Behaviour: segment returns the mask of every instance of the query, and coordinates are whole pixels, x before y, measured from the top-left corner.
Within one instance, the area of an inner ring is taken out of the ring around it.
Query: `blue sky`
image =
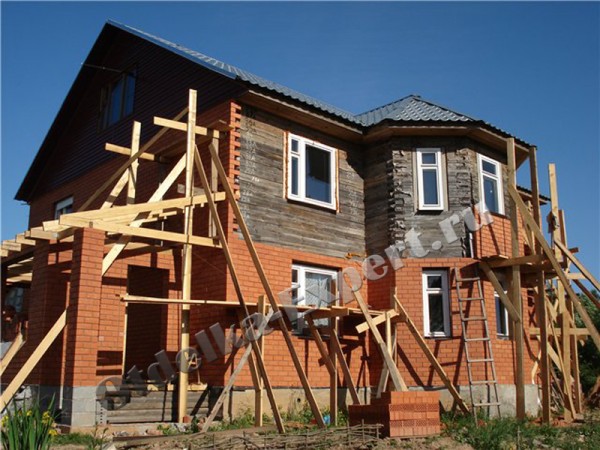
[[[113,19],[199,51],[353,112],[361,112],[410,94],[417,94],[466,114],[481,118],[538,146],[542,189],[547,194],[547,163],[557,163],[560,203],[566,213],[570,246],[580,247],[580,257],[596,275],[600,273],[599,221],[600,217],[600,112],[600,3],[267,3],[143,3],[71,2],[55,3],[1,2],[2,214],[2,240],[27,228],[28,208],[12,199],[81,65],[106,20]],[[518,181],[528,185],[527,167]]]

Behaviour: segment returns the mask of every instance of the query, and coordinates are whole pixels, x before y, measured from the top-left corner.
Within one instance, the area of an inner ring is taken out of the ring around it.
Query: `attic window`
[[[336,193],[335,189],[337,184],[336,163],[336,149],[324,145],[289,133],[288,140],[288,169],[287,198],[325,207],[331,209],[336,209]]]
[[[125,117],[129,116],[133,112],[135,88],[136,71],[132,70],[124,73],[117,79],[102,89],[101,96],[100,128],[104,129]]]

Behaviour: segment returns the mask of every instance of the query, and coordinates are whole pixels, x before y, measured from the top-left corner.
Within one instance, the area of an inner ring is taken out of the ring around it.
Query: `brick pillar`
[[[87,228],[77,230],[74,236],[70,292],[66,334],[65,376],[63,398],[63,423],[73,426],[94,426],[96,417],[96,402],[95,398],[98,337],[100,319],[99,315],[102,284],[102,266],[104,242],[104,232],[97,230]]]

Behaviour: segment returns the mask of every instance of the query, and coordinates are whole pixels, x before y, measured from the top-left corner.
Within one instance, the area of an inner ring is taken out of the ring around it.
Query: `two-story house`
[[[109,412],[97,400],[98,388],[108,377],[124,377],[135,365],[142,380],[149,380],[161,349],[171,363],[180,347],[181,308],[177,303],[123,301],[125,297],[182,299],[182,243],[139,237],[123,247],[119,232],[82,227],[62,240],[55,234],[43,240],[44,224],[76,211],[101,209],[109,190],[95,194],[129,157],[104,149],[107,142],[125,149],[131,145],[133,121],[141,123],[141,145],[153,140],[146,159],[140,159],[133,200],[121,193],[115,205],[146,203],[172,171],[185,150],[186,134],[172,130],[152,139],[160,129],[153,117],[185,120],[189,88],[198,91],[198,126],[219,129],[218,154],[238,197],[238,203],[271,286],[276,293],[288,293],[290,303],[323,306],[328,295],[353,307],[342,273],[353,267],[362,282],[361,293],[372,310],[393,309],[389,292],[393,289],[453,383],[467,396],[469,377],[454,272],[477,277],[476,262],[486,257],[511,254],[506,141],[514,136],[492,125],[411,94],[358,116],[204,55],[124,25],[108,21],[91,50],[15,197],[30,204],[29,228],[41,230],[28,236],[37,243],[21,256],[33,268],[31,279],[5,278],[5,289],[22,288],[20,311],[27,316],[27,341],[6,371],[3,382],[10,381],[67,307],[66,327],[25,382],[46,396],[54,394],[65,424],[86,427],[100,421],[172,420],[171,405],[159,415]],[[191,304],[190,334],[203,332],[217,354],[197,343],[203,359],[199,369],[190,376],[190,414],[204,391],[218,392],[243,352],[220,354],[218,336],[207,331],[217,323],[226,331],[240,322],[235,309],[218,304],[217,300],[235,303],[236,292],[221,248],[193,247],[191,299],[216,300],[205,305]],[[502,408],[514,409],[515,347],[508,313],[491,283],[483,277],[482,286]],[[351,377],[364,401],[377,387],[384,363],[371,336],[355,329],[363,321],[351,314],[339,319],[339,337]],[[304,402],[301,384],[281,334],[275,331],[264,338],[264,357],[270,380],[282,409]],[[318,401],[326,406],[331,377],[302,314],[288,319],[294,347]],[[442,382],[402,322],[394,322],[398,369],[409,388],[443,388]],[[219,213],[246,300],[255,303],[265,293],[228,202],[218,202]],[[228,408],[238,411],[253,404],[254,389],[250,370],[246,366],[235,382]],[[183,230],[182,214],[165,214],[143,227],[166,232]],[[206,208],[196,208],[194,230],[197,235],[214,236]],[[524,373],[531,374],[538,348],[537,340],[525,335]],[[529,413],[537,412],[538,382],[527,375],[525,394]],[[185,180],[183,173],[158,200],[182,197]],[[515,137],[517,167],[524,162],[532,145]],[[339,372],[340,405],[345,402],[347,384]],[[198,139],[199,152],[206,158],[210,139]],[[121,245],[124,249],[112,262],[105,257]],[[490,367],[472,368],[483,380]],[[329,318],[315,320],[318,326],[327,327]],[[525,319],[532,304],[524,301]],[[486,219],[473,213],[475,204]]]

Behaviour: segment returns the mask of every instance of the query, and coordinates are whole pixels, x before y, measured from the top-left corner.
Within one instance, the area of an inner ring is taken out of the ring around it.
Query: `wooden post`
[[[511,266],[510,289],[512,301],[521,319],[520,323],[515,323],[514,329],[515,333],[516,367],[515,379],[516,391],[516,414],[518,419],[525,419],[526,415],[525,409],[524,352],[524,336],[522,319],[523,315],[523,307],[521,293],[520,268],[519,264]],[[518,210],[514,201],[510,201],[511,241],[511,256],[514,258],[518,257],[520,252],[519,235],[519,227]],[[516,170],[515,147],[514,138],[508,138],[507,143],[508,177],[508,186],[516,188]]]
[[[550,367],[548,352],[548,321],[546,311],[545,278],[544,271],[540,268],[537,272],[537,285],[535,295],[537,320],[540,328],[540,362],[539,366],[540,370],[542,410],[542,422],[549,425],[551,418],[551,390]],[[532,147],[529,152],[530,175],[532,195],[532,207],[533,217],[537,225],[541,228],[541,213],[539,197],[539,184],[537,162],[537,147]],[[533,236],[533,232],[530,230],[534,244],[533,250],[537,255],[541,255],[542,251],[540,243]]]
[[[255,426],[259,427],[263,427],[263,407],[264,385],[262,377],[259,370],[257,370],[257,384],[255,387]],[[259,313],[266,317],[266,307],[264,295],[260,295],[257,304],[257,309]],[[257,345],[264,358],[264,336],[262,333],[258,340]],[[211,221],[211,224],[214,228],[214,235],[216,235],[216,228]],[[216,191],[216,184],[215,186],[214,185]]]
[[[181,333],[180,346],[182,353],[180,360],[179,375],[178,422],[182,423],[187,413],[188,370],[187,351],[189,346],[189,328],[190,304],[182,304],[181,309]],[[197,106],[197,94],[195,90],[190,90],[189,95],[187,129],[186,163],[185,170],[185,197],[191,199],[193,195],[193,184],[195,141],[196,112]],[[189,242],[183,245],[182,282],[182,298],[191,298],[192,274],[192,256],[193,246]],[[189,238],[193,231],[193,207],[190,203],[184,209],[184,234]]]
[[[126,202],[129,205],[134,204],[136,195],[137,174],[139,165],[139,158],[135,158],[132,162],[128,169],[127,195]],[[139,152],[141,128],[141,123],[136,121],[135,121],[133,125],[131,146],[130,151],[131,158]]]
[[[572,370],[571,359],[570,333],[572,318],[569,313],[568,300],[566,297],[564,286],[558,282],[556,292],[559,305],[559,313],[558,320],[561,330],[561,334],[560,339],[564,370],[563,375],[563,391],[565,396],[572,396],[573,388]],[[561,229],[560,231],[559,208],[555,164],[549,164],[549,175],[551,206],[552,222],[553,226],[551,232],[552,242],[560,241]],[[570,409],[569,404],[566,398],[564,401],[565,408],[564,413],[564,419],[569,422],[573,420],[575,411]],[[558,247],[554,245],[554,255],[558,261],[564,260],[564,256]]]
[[[330,374],[330,424],[335,427],[338,421],[338,376],[337,361],[333,339],[330,337],[329,344],[329,358],[332,363],[332,370]],[[330,330],[330,336],[334,334],[337,336],[339,319],[333,316],[330,320],[331,325]]]

